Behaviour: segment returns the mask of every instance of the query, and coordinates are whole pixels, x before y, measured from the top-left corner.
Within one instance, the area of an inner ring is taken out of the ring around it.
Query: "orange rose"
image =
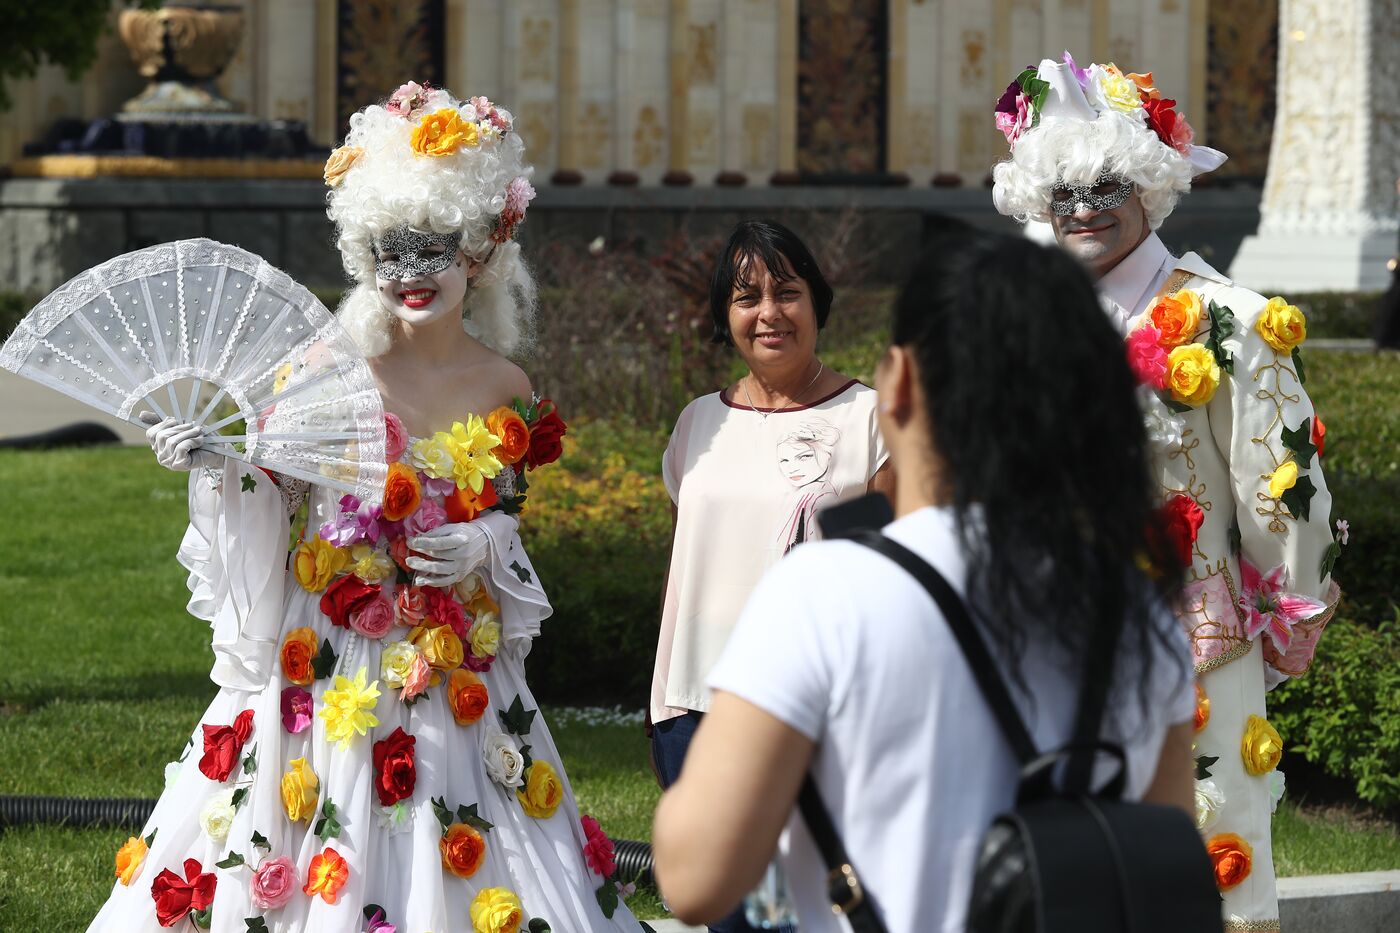
[[[480,141],[476,124],[463,121],[455,109],[445,108],[423,116],[419,124],[412,132],[411,147],[416,154],[430,156],[445,156],[457,151],[461,146],[476,147]]]
[[[1132,81],[1137,87],[1143,99],[1158,100],[1162,98],[1161,92],[1156,88],[1152,71],[1144,74],[1128,73],[1125,77]]]
[[[440,853],[443,867],[459,878],[468,878],[474,875],[483,863],[486,852],[486,845],[480,833],[471,827],[461,823],[453,823],[448,827],[440,841]]]
[[[474,594],[468,607],[474,619],[493,612],[498,618],[500,614],[500,607],[483,586]]]
[[[489,692],[487,687],[475,673],[459,667],[451,672],[448,682],[448,699],[455,721],[460,725],[470,725],[479,720],[489,706]]]
[[[1202,307],[1199,295],[1193,291],[1184,289],[1173,295],[1157,298],[1149,308],[1148,316],[1153,326],[1157,328],[1160,334],[1159,344],[1165,348],[1175,347],[1195,339],[1201,321]]]
[[[148,849],[147,845],[142,837],[129,837],[116,854],[115,863],[116,875],[122,885],[129,886],[139,873],[144,863]]]
[[[1211,837],[1207,844],[1207,851],[1214,865],[1215,879],[1220,891],[1228,890],[1238,885],[1248,877],[1252,869],[1252,847],[1237,834],[1226,833]]]
[[[405,464],[397,462],[390,464],[385,486],[382,508],[383,517],[390,521],[397,521],[407,517],[417,510],[422,498],[420,483],[414,470]]]
[[[288,633],[281,648],[280,659],[284,675],[291,683],[305,686],[313,682],[314,674],[311,662],[318,652],[318,645],[315,631],[308,627],[299,627]]]
[[[513,465],[528,453],[530,439],[529,430],[522,417],[510,407],[503,406],[488,414],[485,424],[491,433],[501,439],[501,443],[491,452],[505,465]]]
[[[1196,699],[1194,718],[1194,731],[1198,733],[1206,727],[1210,717],[1210,701],[1202,686],[1198,682],[1195,687]]]
[[[481,493],[475,493],[468,487],[455,489],[443,499],[443,503],[448,519],[453,522],[468,522],[474,520],[481,512],[498,503],[498,495],[492,482],[483,482]]]

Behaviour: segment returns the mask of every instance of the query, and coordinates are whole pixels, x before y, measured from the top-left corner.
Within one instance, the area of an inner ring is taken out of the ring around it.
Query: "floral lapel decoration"
[[[1203,304],[1200,294],[1194,290],[1183,289],[1173,294],[1156,298],[1126,339],[1129,363],[1139,383],[1152,389],[1167,407],[1178,414],[1206,405],[1213,397],[1220,384],[1222,371],[1233,374],[1234,360],[1222,342],[1234,333],[1234,316],[1231,310],[1214,302]]]

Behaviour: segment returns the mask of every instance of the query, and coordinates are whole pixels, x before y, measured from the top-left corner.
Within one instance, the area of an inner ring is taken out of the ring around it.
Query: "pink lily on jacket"
[[[1263,575],[1245,557],[1240,556],[1240,565],[1242,592],[1240,601],[1244,613],[1246,633],[1251,640],[1264,633],[1280,654],[1286,653],[1292,640],[1294,626],[1325,609],[1327,605],[1315,599],[1287,592],[1288,569],[1282,563]]]

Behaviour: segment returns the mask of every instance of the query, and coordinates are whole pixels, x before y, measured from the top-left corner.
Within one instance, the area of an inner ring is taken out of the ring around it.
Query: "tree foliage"
[[[13,82],[34,76],[41,64],[54,64],[64,68],[70,77],[75,79],[84,73],[96,60],[98,39],[110,26],[108,18],[114,4],[107,0],[0,0],[0,21],[6,25],[0,32],[0,113],[12,108],[11,89]],[[159,0],[121,0],[127,5],[151,8],[159,6]]]

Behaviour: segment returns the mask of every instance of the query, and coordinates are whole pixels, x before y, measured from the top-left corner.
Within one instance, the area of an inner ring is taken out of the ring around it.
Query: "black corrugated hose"
[[[137,830],[144,826],[156,803],[154,799],[130,798],[86,798],[0,795],[0,829],[31,825],[64,825],[76,827],[110,827]],[[649,843],[631,840],[614,840],[617,877],[628,880],[636,879],[642,883],[652,883],[652,850]]]

